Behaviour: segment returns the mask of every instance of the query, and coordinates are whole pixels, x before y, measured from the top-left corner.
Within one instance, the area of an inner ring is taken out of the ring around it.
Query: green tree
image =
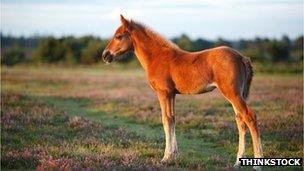
[[[90,64],[97,62],[101,55],[101,42],[96,40],[90,40],[85,48],[82,49],[81,53],[81,57],[80,61],[81,63]]]
[[[250,44],[247,48],[248,49],[253,48],[257,48],[259,52],[259,54],[258,61],[265,62],[271,62],[272,58],[270,54],[267,51],[268,44],[271,42],[270,40],[266,38],[267,39],[261,39],[263,38],[256,37]]]
[[[185,34],[183,34],[178,38],[173,39],[173,43],[174,42],[182,49],[189,51],[194,51],[194,47],[193,43],[189,37]]]
[[[62,60],[66,63],[69,64],[73,64],[78,62],[80,57],[77,56],[80,56],[80,52],[77,51],[81,51],[76,48],[74,48],[75,40],[75,38],[71,37],[65,37],[60,40],[61,48],[62,46],[64,55]]]
[[[222,38],[218,38],[216,42],[214,44],[215,48],[217,46],[227,46],[231,47],[231,42],[229,42],[229,41]]]
[[[9,66],[14,65],[21,62],[24,62],[26,58],[25,59],[25,54],[21,49],[19,45],[15,45],[11,48],[7,50],[9,51],[4,52],[4,53],[1,59],[1,63],[4,64],[8,65]]]
[[[65,53],[65,49],[60,45],[62,45],[61,42],[53,37],[49,37],[45,39],[43,39],[40,43],[39,41],[38,47],[35,53],[34,57],[34,61],[39,62],[43,62],[52,63],[60,61],[63,61]]]
[[[213,42],[202,39],[198,39],[196,40],[192,43],[194,47],[192,48],[196,51],[210,48],[213,46]]]
[[[295,61],[303,61],[303,36],[299,36],[298,39],[297,37],[293,43],[292,50],[291,49],[292,57],[293,57]]]
[[[259,61],[260,57],[260,55],[259,50],[255,48],[256,49],[247,48],[249,49],[247,49],[241,52],[244,54],[244,55],[250,57],[251,60],[254,61]]]
[[[267,48],[267,52],[270,54],[272,62],[277,62],[288,61],[289,59],[289,49],[288,44],[284,43],[286,42],[280,41],[275,40],[270,42],[269,41]]]

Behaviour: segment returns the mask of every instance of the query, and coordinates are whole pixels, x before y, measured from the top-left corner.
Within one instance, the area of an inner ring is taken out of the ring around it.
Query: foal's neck
[[[135,55],[136,55],[143,68],[144,68],[146,71],[149,66],[154,60],[162,60],[162,58],[168,58],[173,51],[177,51],[178,49],[162,38],[158,35],[154,35],[152,34],[157,34],[149,30],[142,30],[138,29],[133,31],[132,34],[133,43]],[[160,37],[153,37],[155,36],[159,36]]]

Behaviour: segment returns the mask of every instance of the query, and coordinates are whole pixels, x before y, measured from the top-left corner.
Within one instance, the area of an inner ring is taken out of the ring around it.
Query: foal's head
[[[131,23],[127,20],[121,15],[121,24],[122,24],[116,31],[113,37],[103,52],[102,57],[103,61],[107,63],[110,63],[119,58],[119,56],[121,56],[132,50],[133,50],[133,44],[132,42],[130,33],[131,29]]]

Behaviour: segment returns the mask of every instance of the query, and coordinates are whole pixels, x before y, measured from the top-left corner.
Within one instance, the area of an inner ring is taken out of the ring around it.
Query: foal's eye
[[[117,40],[121,40],[122,39],[122,35],[119,35],[115,37]]]

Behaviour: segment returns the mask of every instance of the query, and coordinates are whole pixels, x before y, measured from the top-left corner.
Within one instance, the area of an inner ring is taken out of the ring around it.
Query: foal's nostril
[[[104,50],[102,54],[102,58],[105,63],[106,61],[107,56],[111,53],[107,50]]]
[[[111,63],[113,60],[113,55],[109,52],[111,51],[105,50],[102,55],[102,57],[103,61],[107,63]]]

